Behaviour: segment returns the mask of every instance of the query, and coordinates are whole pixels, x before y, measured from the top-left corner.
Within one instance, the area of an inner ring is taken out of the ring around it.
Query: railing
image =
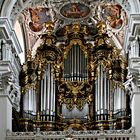
[[[130,128],[129,130],[98,130],[78,131],[74,131],[70,129],[71,130],[65,131],[55,131],[39,132],[41,131],[35,132],[13,132],[7,131],[7,140],[135,140],[135,133],[134,128]]]

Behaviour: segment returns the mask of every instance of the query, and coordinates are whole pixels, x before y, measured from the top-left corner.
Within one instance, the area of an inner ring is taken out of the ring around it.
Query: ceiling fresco
[[[63,1],[59,2],[55,1],[51,1],[49,4],[47,3],[40,5],[36,7],[30,7],[23,11],[22,14],[24,15],[25,19],[25,25],[29,35],[30,33],[30,43],[29,43],[31,48],[34,48],[34,46],[42,33],[45,33],[45,23],[49,21],[53,21],[55,25],[55,28],[56,32],[62,28],[66,25],[70,24],[74,21],[82,22],[80,23],[82,24],[95,25],[101,20],[103,20],[106,24],[108,32],[115,37],[115,40],[123,47],[124,35],[127,24],[127,15],[123,8],[117,3],[113,2],[113,3],[100,2],[95,0],[96,1],[87,0],[70,2],[66,0],[65,2]]]
[[[75,19],[83,18],[89,15],[90,11],[90,8],[84,4],[82,3],[69,3],[65,5],[60,9],[60,15],[61,13],[64,17],[68,18]]]
[[[29,8],[29,10],[31,22],[29,22],[29,26],[32,31],[37,32],[41,31],[43,28],[43,24],[48,21],[51,20],[51,15],[50,17],[49,9],[44,7],[40,7],[38,8]]]
[[[123,23],[123,18],[122,20],[121,13],[122,7],[119,5],[104,5],[103,4],[102,9],[101,15],[104,20],[108,22],[111,27],[117,29],[121,28]]]

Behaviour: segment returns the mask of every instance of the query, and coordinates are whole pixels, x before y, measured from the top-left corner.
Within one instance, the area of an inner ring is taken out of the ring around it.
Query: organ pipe
[[[104,98],[103,91],[103,69],[101,64],[100,69],[100,82],[101,88],[100,86],[101,90],[101,94],[100,98],[102,99],[100,101],[101,105],[101,109],[100,107],[101,111],[103,111],[104,108],[103,103],[103,96]],[[104,112],[100,112],[102,113]]]
[[[95,84],[95,111],[97,114],[98,108],[98,83],[96,79]]]
[[[44,82],[43,84],[44,79],[42,80],[41,81],[41,111],[43,111],[43,101],[44,103],[43,98],[44,94],[43,96],[44,92]]]
[[[107,88],[106,82],[107,82],[106,76],[106,72],[104,70],[103,74],[104,80],[103,86],[104,84],[103,88],[104,87],[103,89],[104,93],[104,109],[107,110],[107,102],[108,104],[107,95],[107,90],[106,92]]]
[[[44,77],[44,101],[43,110],[46,110],[46,97],[47,99],[46,95],[47,93],[46,86],[47,88],[46,77],[46,72],[45,70]]]
[[[98,96],[98,110],[97,111],[98,111],[98,114],[100,114],[100,106],[101,106],[101,103],[100,103],[100,97],[102,96],[100,94],[102,93],[100,91],[101,88],[100,88],[100,76],[98,76],[98,95],[97,96]],[[98,74],[101,73],[98,71]],[[100,69],[97,69],[100,70]],[[99,67],[98,67],[99,68]]]

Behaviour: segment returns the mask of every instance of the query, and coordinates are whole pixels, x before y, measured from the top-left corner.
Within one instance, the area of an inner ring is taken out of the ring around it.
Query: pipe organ
[[[126,69],[127,65],[125,58],[122,56],[121,51],[117,47],[112,45],[109,37],[106,32],[106,27],[103,21],[99,21],[96,25],[92,25],[93,27],[76,22],[64,26],[57,30],[54,30],[54,22],[46,22],[46,33],[41,36],[42,42],[38,48],[34,57],[33,58],[30,51],[29,51],[26,63],[24,65],[20,76],[22,96],[21,108],[24,108],[21,112],[21,119],[20,119],[22,131],[30,131],[39,129],[43,131],[52,130],[67,130],[71,128],[75,130],[107,129],[126,129],[130,127],[130,113],[128,110],[127,94],[123,84],[125,82],[127,73]],[[95,31],[91,35],[91,29]],[[57,45],[58,41],[60,45]]]

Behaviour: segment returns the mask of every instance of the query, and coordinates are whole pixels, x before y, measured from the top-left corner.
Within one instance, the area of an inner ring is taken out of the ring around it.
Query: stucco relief
[[[124,4],[129,3],[127,0],[119,2],[119,3],[112,1],[101,1],[93,0],[95,1],[87,0],[81,2],[77,2],[79,1],[73,2],[73,0],[70,4],[67,0],[65,3],[61,1],[59,2],[55,0],[51,0],[50,3],[44,1],[44,2],[39,1],[41,3],[37,6],[35,5],[36,1],[33,2],[33,1],[29,3],[28,8],[24,9],[24,11],[22,11],[22,15],[24,15],[25,19],[24,26],[25,26],[28,33],[27,33],[31,39],[29,41],[29,48],[33,48],[33,47],[36,43],[39,37],[38,35],[43,33],[44,31],[45,33],[44,23],[52,19],[55,23],[57,29],[59,23],[59,27],[60,26],[64,26],[66,23],[71,22],[74,20],[78,20],[80,22],[87,22],[92,21],[92,24],[96,24],[99,20],[104,20],[107,25],[107,29],[111,32],[116,39],[117,41],[116,45],[119,41],[120,46],[123,46],[124,42],[124,36],[126,28],[128,22],[126,21],[128,20],[127,13],[124,9]],[[16,11],[16,6],[20,10],[21,10],[18,5],[16,5],[13,11],[14,17],[12,14],[11,18],[15,17],[15,19],[19,11]],[[27,4],[28,2],[29,1],[24,2]],[[34,7],[30,6],[34,4]],[[61,21],[62,24],[60,24]],[[121,3],[122,5],[119,4]]]

